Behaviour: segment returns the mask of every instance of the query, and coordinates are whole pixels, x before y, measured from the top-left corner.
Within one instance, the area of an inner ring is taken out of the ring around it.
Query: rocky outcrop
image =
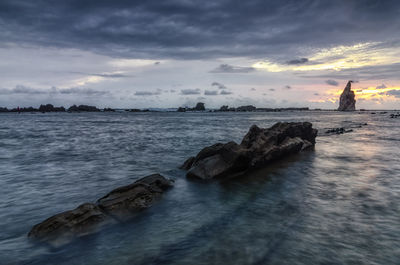
[[[348,82],[345,88],[340,97],[340,104],[338,110],[341,111],[355,111],[355,103],[356,103],[354,91],[351,90],[351,83],[354,81],[348,81]]]
[[[267,165],[272,161],[276,160],[288,155],[297,153],[303,150],[314,146],[317,130],[312,128],[312,124],[307,122],[291,123],[285,122],[283,123],[278,123],[267,129],[260,128],[255,125],[253,125],[243,139],[240,145],[234,142],[223,144],[219,143],[205,148],[199,152],[197,156],[188,159],[181,168],[188,170],[187,177],[192,177],[202,179],[212,179],[226,177],[238,174]]]
[[[326,134],[342,134],[352,132],[354,131],[351,129],[346,129],[342,127],[338,128],[332,128],[325,131]]]
[[[39,111],[44,113],[45,112],[65,112],[65,108],[61,106],[62,107],[55,107],[51,104],[47,104],[45,105],[40,105],[39,109],[38,109]]]
[[[96,204],[90,203],[85,203],[73,210],[67,211],[53,216],[34,226],[29,233],[28,237],[55,245],[65,244],[77,237],[94,233],[106,226],[128,220],[135,216],[138,212],[149,207],[155,203],[168,188],[172,187],[173,182],[158,174],[154,174],[138,180],[130,185],[117,188],[98,200]]]
[[[400,113],[398,112],[395,114],[396,113],[390,114],[390,118],[399,118],[400,117]]]
[[[172,182],[158,174],[154,174],[141,179],[129,185],[117,188],[112,191],[97,201],[98,206],[105,212],[120,221],[124,221],[131,218],[133,214],[137,213],[139,211],[149,207],[157,200],[160,198],[163,192],[172,186]]]
[[[179,107],[177,110],[177,112],[196,111],[203,111],[207,110],[205,108],[205,103],[199,102],[198,102],[194,108],[184,107]]]
[[[70,112],[97,112],[101,110],[94,106],[83,105],[79,105],[79,106],[74,105],[72,106],[67,110]]]
[[[205,104],[201,102],[198,102],[193,110],[198,111],[205,111]]]
[[[256,111],[257,108],[255,106],[251,105],[247,105],[245,106],[241,106],[237,108],[236,107],[236,111],[243,112],[251,112]]]

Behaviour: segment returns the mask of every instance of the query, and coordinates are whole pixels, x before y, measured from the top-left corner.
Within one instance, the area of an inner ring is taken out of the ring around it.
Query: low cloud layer
[[[226,64],[221,64],[216,68],[210,71],[212,73],[246,73],[255,72],[253,71],[257,70],[252,67],[248,67],[234,66]]]
[[[338,86],[339,84],[337,81],[333,80],[329,79],[331,80],[326,80],[325,83],[331,86]]]
[[[89,88],[59,88],[53,87],[49,89],[42,89],[27,87],[22,85],[18,85],[14,88],[10,89],[0,89],[0,95],[16,95],[20,94],[27,95],[52,95],[56,94],[73,95],[78,95],[95,96],[104,95],[110,93],[107,91],[102,91]]]
[[[197,95],[201,94],[201,90],[199,89],[182,89],[181,92],[182,95]]]

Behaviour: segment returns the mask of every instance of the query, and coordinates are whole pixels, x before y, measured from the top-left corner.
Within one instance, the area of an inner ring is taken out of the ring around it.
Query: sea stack
[[[354,91],[351,90],[351,84],[353,81],[349,80],[345,88],[340,97],[340,104],[338,110],[339,111],[355,111],[355,103],[356,103]]]

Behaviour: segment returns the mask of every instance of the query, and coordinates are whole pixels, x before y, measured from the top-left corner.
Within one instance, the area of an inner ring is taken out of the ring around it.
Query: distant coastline
[[[221,106],[219,109],[206,109],[204,103],[199,102],[195,107],[161,108],[107,108],[99,108],[95,106],[85,105],[72,105],[67,110],[64,106],[56,107],[51,104],[40,105],[39,108],[29,107],[18,107],[12,108],[0,107],[0,113],[40,113],[63,112],[73,113],[86,112],[274,112],[297,111],[338,111],[335,109],[323,109],[319,108],[311,109],[308,107],[297,107],[275,108],[271,108],[263,107],[259,108],[252,105],[248,105],[236,107],[230,107],[226,105]],[[398,111],[396,110],[375,110],[359,109],[360,112],[367,111]]]

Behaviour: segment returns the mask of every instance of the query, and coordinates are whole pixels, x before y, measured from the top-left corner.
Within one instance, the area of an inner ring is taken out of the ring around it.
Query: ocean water
[[[323,112],[304,112],[258,113],[102,113],[0,114],[0,264],[112,264],[311,264],[400,264],[400,119],[390,119],[388,114]],[[244,177],[227,181],[206,183],[187,180],[184,171],[177,169],[188,157],[194,155],[204,147],[219,142],[240,141],[252,124],[267,128],[279,121],[309,121],[322,132],[331,127],[352,127],[354,131],[343,135],[318,136],[315,150],[290,157]],[[27,234],[33,225],[57,213],[74,208],[84,202],[93,202],[118,186],[129,184],[139,178],[157,172],[175,180],[175,187],[165,194],[162,200],[130,222],[104,230],[99,233],[79,239],[64,247],[53,248],[27,240]]]

